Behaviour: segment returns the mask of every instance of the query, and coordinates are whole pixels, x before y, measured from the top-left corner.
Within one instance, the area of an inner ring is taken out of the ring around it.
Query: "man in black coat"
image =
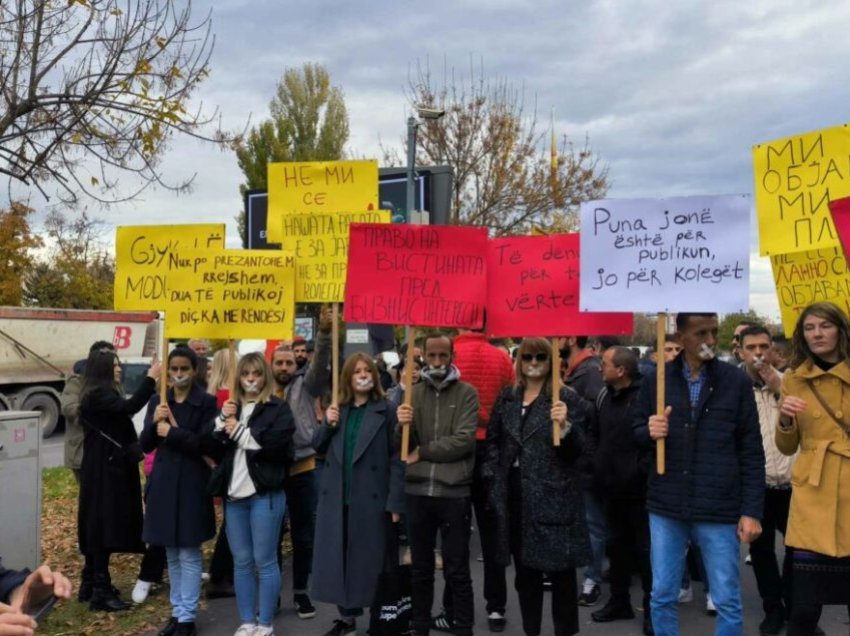
[[[657,415],[656,382],[648,382],[642,385],[632,429],[639,444],[652,449],[656,440],[666,439],[666,472],[660,476],[653,465],[649,474],[647,500],[650,522],[653,584],[651,604],[653,627],[659,636],[678,634],[678,597],[688,544],[692,541],[701,548],[713,602],[717,609],[718,633],[743,633],[739,562],[740,542],[750,543],[760,535],[764,496],[764,458],[758,416],[751,383],[743,371],[716,359],[713,351],[717,341],[718,323],[716,314],[679,313],[676,320],[683,351],[674,361],[666,364],[664,414]]]
[[[591,615],[595,623],[634,618],[629,591],[632,569],[635,564],[640,574],[643,591],[644,621],[643,634],[653,634],[649,605],[652,582],[649,548],[649,531],[645,500],[648,456],[649,452],[636,444],[631,433],[631,423],[641,384],[637,357],[628,347],[617,346],[607,349],[602,356],[602,375],[607,385],[598,396],[596,404],[597,415],[590,424],[589,437],[595,450],[593,458],[594,480],[597,490],[603,494],[609,535],[609,544],[611,597],[605,606]]]

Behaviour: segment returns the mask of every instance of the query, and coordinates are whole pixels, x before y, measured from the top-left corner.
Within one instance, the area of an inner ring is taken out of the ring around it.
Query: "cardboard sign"
[[[487,232],[486,228],[442,226],[378,225],[354,225],[350,229],[350,243],[344,314],[346,322],[421,326],[478,328],[482,326],[487,287],[486,257],[487,251]]]
[[[580,290],[580,309],[586,311],[677,312],[681,311],[730,312],[747,310],[748,306],[750,198],[744,195],[683,197],[665,199],[603,200],[583,203],[581,207],[581,238],[582,272]]]
[[[281,218],[286,214],[297,212],[327,212],[373,210],[378,210],[378,166],[375,160],[358,161],[296,162],[269,163],[267,167],[268,201],[267,230],[267,242],[279,244],[282,240]]]
[[[116,228],[116,268],[114,286],[114,309],[119,310],[146,310],[159,311],[164,309],[169,286],[168,265],[176,250],[190,248],[217,250],[225,248],[225,224],[198,224],[189,225],[125,226]]]
[[[377,211],[361,212],[328,212],[288,214],[281,218],[283,248],[294,253],[297,260],[295,301],[303,303],[343,302],[344,295],[348,256],[350,223],[390,223],[391,211]]]
[[[579,335],[608,335],[631,334],[633,330],[633,315],[621,313],[595,313],[579,311],[579,292],[580,266],[578,233],[559,235],[513,237],[491,240],[488,247],[487,333],[493,336],[538,336],[543,337],[568,334]]]
[[[295,310],[294,294],[295,282],[295,256],[289,252],[266,250],[219,250],[215,251],[181,250],[169,263],[169,289],[166,310],[166,336],[170,338],[253,339],[288,339],[293,337]]]
[[[803,251],[837,246],[839,242],[829,211],[829,201],[850,196],[850,127],[844,125],[786,138],[754,146],[753,151],[756,208],[759,223],[760,253],[766,255]]]
[[[771,256],[771,261],[784,330],[787,337],[791,337],[798,318],[803,309],[811,303],[828,301],[837,305],[846,315],[850,316],[850,276],[847,261],[841,249],[839,247]]]

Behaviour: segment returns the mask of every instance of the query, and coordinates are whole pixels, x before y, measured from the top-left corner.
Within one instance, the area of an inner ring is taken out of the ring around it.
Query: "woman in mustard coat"
[[[780,451],[787,455],[799,453],[792,470],[792,499],[785,544],[793,549],[792,605],[787,634],[793,636],[814,635],[823,604],[850,604],[850,322],[832,302],[810,304],[801,314],[793,333],[791,369],[783,378],[779,420],[776,432],[776,442]]]

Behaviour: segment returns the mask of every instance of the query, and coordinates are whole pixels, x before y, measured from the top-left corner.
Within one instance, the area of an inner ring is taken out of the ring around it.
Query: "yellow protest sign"
[[[296,303],[344,302],[349,240],[349,226],[353,223],[390,223],[391,212],[386,210],[356,212],[298,213],[285,215],[281,221],[283,248],[294,253],[296,257]]]
[[[824,249],[776,255],[770,258],[778,297],[784,330],[787,337],[791,337],[798,318],[803,309],[811,303],[826,301],[834,303],[850,317],[850,273],[846,259],[841,248],[826,248]]]
[[[284,214],[296,212],[334,212],[378,209],[378,166],[376,160],[359,160],[354,161],[302,162],[288,162],[268,163],[267,169],[268,208],[267,223],[267,240],[272,243],[281,243],[281,218]]]
[[[786,138],[754,146],[753,151],[756,208],[759,224],[761,255],[770,255],[839,246],[839,240],[829,211],[829,201],[850,196],[850,127],[844,125]]]
[[[287,339],[293,337],[295,309],[294,298],[295,259],[293,253],[275,250],[180,250],[168,264],[169,281],[168,302],[166,306],[166,336],[170,338],[200,337],[218,339]]]
[[[193,248],[216,250],[223,249],[225,245],[225,224],[190,224],[186,225],[127,226],[116,228],[116,267],[114,287],[114,309],[119,310],[164,310],[169,286],[167,266],[175,250]]]

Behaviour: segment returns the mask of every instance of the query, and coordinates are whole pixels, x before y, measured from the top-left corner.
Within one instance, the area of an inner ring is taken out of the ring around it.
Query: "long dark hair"
[[[838,346],[840,362],[846,362],[850,356],[850,323],[842,311],[834,304],[830,302],[817,302],[809,305],[802,311],[797,321],[792,338],[792,351],[789,368],[796,368],[808,360],[812,359],[813,355],[805,339],[804,332],[804,320],[810,316],[815,316],[833,323],[838,328]]]
[[[81,398],[97,388],[104,388],[114,390],[118,389],[114,377],[114,365],[118,358],[114,350],[105,347],[91,351],[87,360],[83,376],[81,390]]]

